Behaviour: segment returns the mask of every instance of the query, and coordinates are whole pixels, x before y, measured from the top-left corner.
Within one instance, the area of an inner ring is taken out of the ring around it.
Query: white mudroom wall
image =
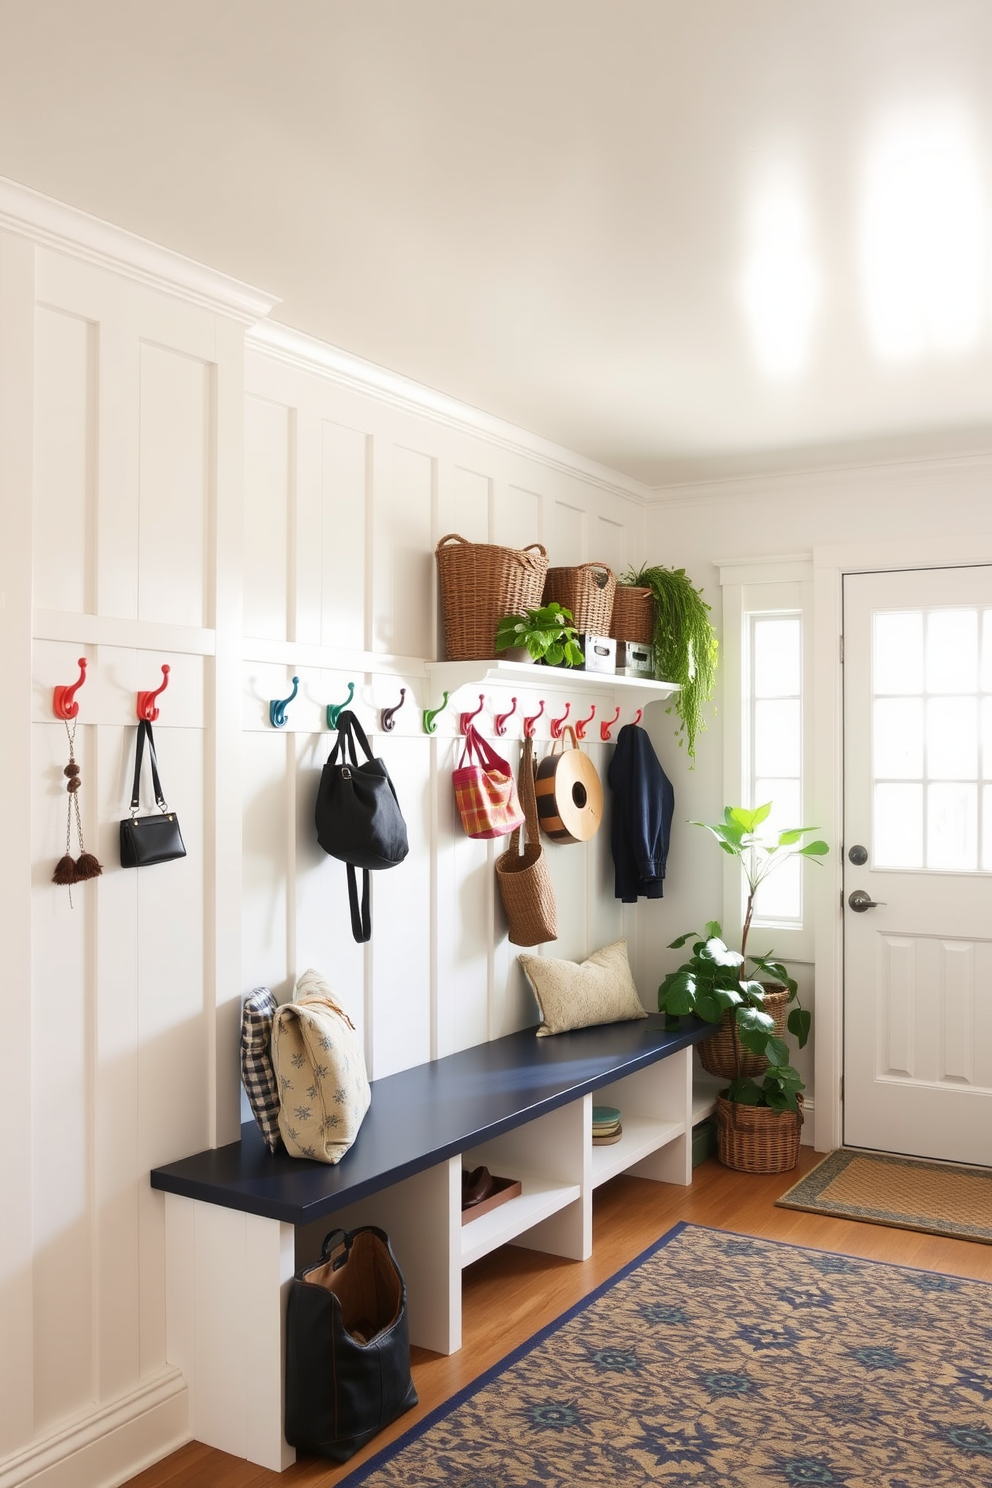
[[[249,330],[272,306],[268,297],[5,182],[0,184],[0,462],[3,691],[0,887],[4,906],[10,1133],[0,1160],[0,1487],[116,1484],[187,1438],[185,1385],[166,1357],[162,1198],[148,1188],[149,1168],[236,1137],[240,1118],[237,1042],[242,995],[263,982],[285,997],[308,964],[327,975],[362,1029],[374,1077],[500,1035],[535,1019],[493,888],[494,846],[465,839],[455,816],[449,775],[458,755],[458,712],[485,694],[483,730],[518,697],[504,743],[515,765],[524,714],[547,702],[537,733],[543,753],[553,714],[598,712],[589,752],[604,772],[607,750],[597,734],[611,691],[571,695],[567,685],[467,686],[454,695],[429,737],[420,712],[442,700],[427,665],[439,654],[433,546],[447,532],[514,545],[542,541],[558,565],[600,558],[620,571],[643,554],[644,491],[563,451],[273,327]],[[344,869],[317,849],[311,818],[319,769],[332,743],[325,705],[343,701],[354,682],[354,708],[389,765],[411,833],[408,861],[374,879],[374,939],[362,949],[350,937]],[[127,810],[138,691],[158,687],[163,663],[172,668],[155,731],[166,796],[180,816],[188,857],[139,872],[118,868],[117,823]],[[560,940],[545,951],[577,958],[634,927],[614,896],[607,830],[587,846],[549,847],[560,912]],[[54,686],[74,682],[86,657],[75,742],[86,847],[104,863],[103,875],[68,891],[50,882],[65,843],[67,737],[51,706]],[[294,674],[300,683],[284,729],[269,724],[269,700],[288,696]],[[392,734],[381,731],[379,710],[394,703],[407,691]]]

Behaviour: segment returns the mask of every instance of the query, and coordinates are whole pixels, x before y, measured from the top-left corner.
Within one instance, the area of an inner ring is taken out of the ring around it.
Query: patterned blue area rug
[[[841,1485],[846,1488],[959,1488],[992,1482],[992,1285],[681,1224],[590,1297],[345,1480],[348,1488],[367,1483],[374,1488],[631,1488],[646,1484],[683,1488],[767,1488],[771,1485]]]

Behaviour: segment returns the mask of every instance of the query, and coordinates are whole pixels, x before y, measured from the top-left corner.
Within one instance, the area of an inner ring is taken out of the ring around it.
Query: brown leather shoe
[[[487,1167],[481,1166],[471,1171],[463,1170],[462,1175],[462,1191],[461,1208],[464,1209],[475,1206],[491,1195],[494,1187],[494,1181]]]

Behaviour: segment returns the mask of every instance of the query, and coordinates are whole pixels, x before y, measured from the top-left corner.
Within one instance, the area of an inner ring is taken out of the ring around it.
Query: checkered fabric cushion
[[[241,1066],[243,1083],[255,1119],[270,1150],[275,1153],[281,1142],[278,1120],[280,1105],[277,1082],[271,1056],[271,1044],[273,1020],[277,1006],[275,997],[269,989],[260,987],[253,990],[244,1003],[241,1038]]]

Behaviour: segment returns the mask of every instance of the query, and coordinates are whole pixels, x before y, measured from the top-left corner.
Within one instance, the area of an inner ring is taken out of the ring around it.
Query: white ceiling
[[[992,448],[992,2],[983,0],[85,0],[0,0],[0,173],[282,297],[272,317],[658,486],[723,473]]]

